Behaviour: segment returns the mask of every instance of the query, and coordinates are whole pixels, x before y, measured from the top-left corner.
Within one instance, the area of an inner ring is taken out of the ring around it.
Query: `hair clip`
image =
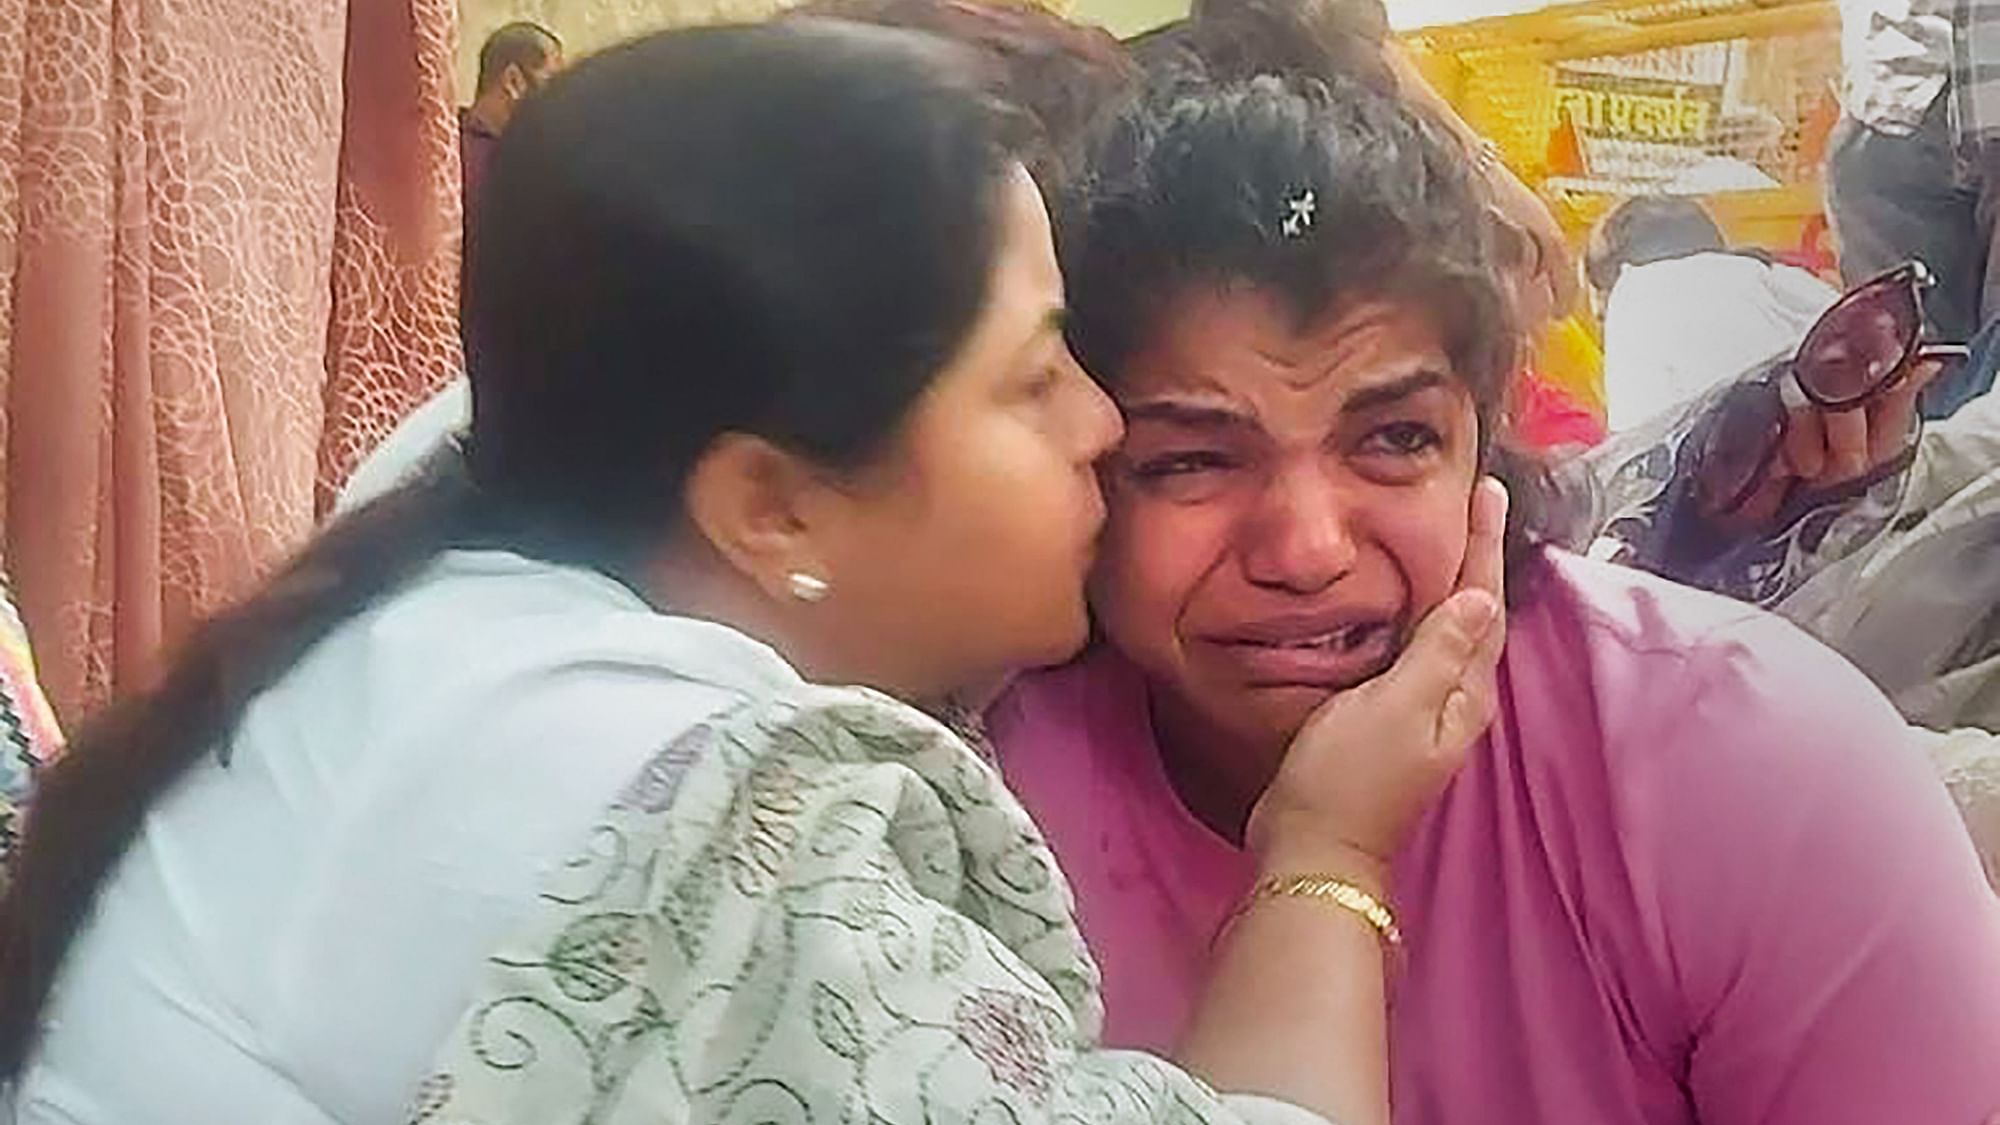
[[[1298,238],[1309,232],[1313,227],[1317,206],[1316,192],[1308,187],[1299,191],[1285,201],[1286,213],[1279,224],[1281,232],[1285,238]]]

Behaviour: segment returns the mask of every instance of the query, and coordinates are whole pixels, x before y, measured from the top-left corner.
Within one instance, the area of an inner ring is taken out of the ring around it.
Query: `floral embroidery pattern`
[[[1100,1016],[1096,973],[1073,922],[1071,898],[1039,833],[990,767],[936,721],[869,692],[800,687],[783,700],[744,706],[682,735],[637,773],[527,929],[493,957],[478,998],[451,1037],[409,1120],[427,1125],[654,1125],[665,1120],[735,1123],[941,1121],[1213,1122],[1229,1119],[1210,1090],[1156,1059],[1090,1051]]]
[[[997,1082],[1040,1100],[1046,1096],[1050,1082],[1048,1059],[1049,1049],[1038,1018],[1041,1010],[1027,997],[997,990],[983,989],[961,998],[954,1009],[957,1035],[988,1068]]]
[[[688,770],[704,755],[713,736],[711,729],[704,727],[685,738],[671,744],[650,760],[620,796],[617,803],[621,806],[649,813],[659,813],[670,807]]]
[[[449,1076],[436,1075],[429,1078],[422,1084],[413,1100],[410,1121],[414,1125],[434,1119],[437,1114],[442,1111],[449,1100],[452,1088],[452,1081]]]

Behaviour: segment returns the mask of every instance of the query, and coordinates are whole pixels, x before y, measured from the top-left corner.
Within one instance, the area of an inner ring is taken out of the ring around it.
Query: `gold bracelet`
[[[1259,901],[1276,898],[1309,898],[1326,901],[1353,913],[1368,923],[1377,933],[1384,944],[1393,949],[1401,945],[1402,937],[1392,911],[1376,897],[1345,880],[1325,875],[1269,876],[1254,887],[1238,912],[1239,917]]]

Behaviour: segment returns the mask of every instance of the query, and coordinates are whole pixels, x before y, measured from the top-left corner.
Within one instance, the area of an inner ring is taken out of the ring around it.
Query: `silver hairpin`
[[[1285,201],[1286,213],[1280,223],[1281,233],[1288,238],[1298,238],[1311,230],[1314,222],[1317,206],[1316,192],[1308,187],[1296,193]]]

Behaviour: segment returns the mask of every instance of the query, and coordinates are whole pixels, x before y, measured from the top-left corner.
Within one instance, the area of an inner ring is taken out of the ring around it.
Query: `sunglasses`
[[[1920,342],[1923,320],[1921,291],[1933,283],[1923,264],[1913,261],[1882,274],[1847,292],[1815,322],[1793,358],[1762,378],[1733,386],[1720,400],[1699,433],[1693,435],[1693,480],[1698,499],[1707,511],[1722,512],[1739,509],[1757,489],[1782,447],[1789,413],[1783,382],[1788,374],[1808,402],[1828,413],[1855,410],[1901,383],[1916,364],[1931,361],[1960,362],[1970,354],[1966,346]]]

